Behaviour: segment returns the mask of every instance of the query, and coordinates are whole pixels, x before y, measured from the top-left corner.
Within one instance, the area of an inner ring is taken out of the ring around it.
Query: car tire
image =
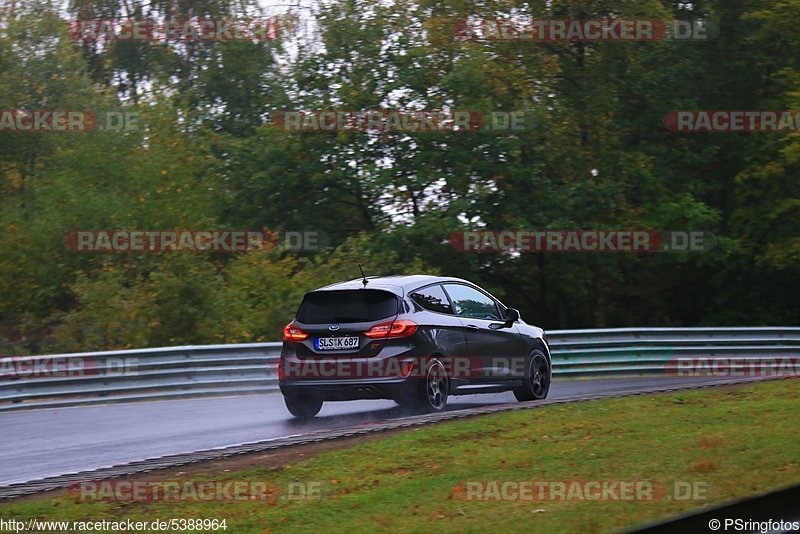
[[[437,359],[433,359],[426,367],[425,376],[415,386],[410,393],[408,397],[397,399],[398,404],[419,413],[431,413],[440,412],[445,409],[448,397],[449,381],[444,365]]]
[[[539,350],[534,350],[529,358],[524,379],[524,384],[520,387],[513,390],[514,395],[518,401],[522,402],[545,399],[549,392],[552,374],[550,363],[544,354]]]
[[[307,419],[312,418],[318,414],[322,407],[323,401],[315,397],[308,397],[302,398],[291,396],[284,396],[284,401],[289,412],[294,416],[301,419]]]

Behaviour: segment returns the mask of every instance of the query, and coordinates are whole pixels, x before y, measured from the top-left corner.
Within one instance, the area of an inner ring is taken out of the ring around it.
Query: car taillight
[[[398,338],[412,335],[416,330],[418,325],[414,322],[409,320],[397,320],[397,321],[379,324],[374,326],[363,335],[375,339]]]
[[[283,335],[283,341],[300,341],[304,340],[309,336],[303,330],[296,326],[290,323],[284,328]]]

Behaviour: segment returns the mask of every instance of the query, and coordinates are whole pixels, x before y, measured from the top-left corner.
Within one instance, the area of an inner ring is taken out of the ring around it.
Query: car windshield
[[[351,291],[324,291],[308,293],[301,304],[296,317],[299,322],[306,324],[372,322],[396,316],[399,310],[399,300],[395,295],[389,292],[377,290],[355,290]]]

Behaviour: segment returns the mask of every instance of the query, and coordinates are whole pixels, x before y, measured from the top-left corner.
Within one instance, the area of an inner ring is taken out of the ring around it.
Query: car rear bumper
[[[307,396],[314,396],[324,401],[345,400],[376,399],[384,399],[399,400],[412,395],[419,383],[420,378],[413,377],[409,378],[358,379],[354,380],[318,380],[308,379],[286,380],[279,382],[281,392],[286,396],[302,397]]]
[[[312,357],[298,357],[292,344],[284,343],[280,364],[283,369],[279,384],[282,393],[287,396],[316,396],[324,401],[332,400],[387,399],[395,400],[405,399],[416,391],[420,384],[421,368],[425,367],[428,358],[419,355],[431,353],[424,339],[416,336],[386,341],[375,355],[368,357],[352,357],[347,354],[333,355],[316,354]],[[409,370],[403,366],[410,362],[414,365]]]

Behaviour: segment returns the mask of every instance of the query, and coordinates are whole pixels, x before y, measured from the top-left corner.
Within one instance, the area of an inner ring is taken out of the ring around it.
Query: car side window
[[[440,285],[434,285],[423,288],[412,293],[410,296],[412,300],[426,310],[442,313],[453,314],[453,310],[447,297]]]
[[[459,284],[446,284],[445,288],[453,303],[456,314],[462,317],[491,320],[500,320],[501,318],[498,308],[494,300],[485,294],[475,289],[465,285]]]

